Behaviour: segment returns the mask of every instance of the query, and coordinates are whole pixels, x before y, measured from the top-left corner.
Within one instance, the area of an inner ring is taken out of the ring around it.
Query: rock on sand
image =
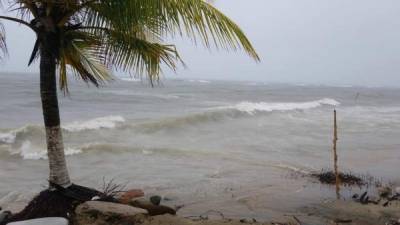
[[[105,225],[134,224],[139,224],[146,217],[147,211],[143,209],[133,207],[128,205],[106,202],[94,201],[90,201],[79,205],[75,211],[76,212],[76,216],[75,220],[77,225]]]

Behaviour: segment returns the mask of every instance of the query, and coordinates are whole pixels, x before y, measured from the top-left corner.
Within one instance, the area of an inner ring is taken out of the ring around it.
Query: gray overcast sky
[[[215,5],[239,24],[248,36],[261,56],[262,62],[257,64],[240,52],[231,53],[204,50],[201,46],[194,47],[189,41],[184,41],[180,38],[176,39],[177,45],[189,69],[180,69],[177,74],[165,70],[165,77],[184,78],[250,80],[273,82],[306,83],[317,84],[386,86],[400,86],[400,0],[216,0]],[[37,71],[37,64],[31,68],[26,68],[28,58],[33,45],[34,37],[33,33],[20,26],[7,23],[6,26],[10,55],[9,59],[2,63],[0,71]]]

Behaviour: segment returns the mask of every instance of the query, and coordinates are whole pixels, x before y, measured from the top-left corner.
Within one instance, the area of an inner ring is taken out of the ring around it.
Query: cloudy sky
[[[340,85],[400,86],[400,1],[396,0],[243,0],[216,0],[215,5],[240,25],[254,45],[262,59],[262,63],[256,63],[240,52],[224,52],[203,50],[202,46],[194,46],[188,41],[179,39],[175,41],[189,69],[181,69],[175,74],[169,71],[165,71],[165,77],[180,78],[250,80],[270,82]],[[33,45],[34,34],[20,26],[6,23],[7,37],[10,50],[10,57],[0,65],[0,71],[27,72],[34,72],[38,70],[38,65],[26,68],[28,58]]]

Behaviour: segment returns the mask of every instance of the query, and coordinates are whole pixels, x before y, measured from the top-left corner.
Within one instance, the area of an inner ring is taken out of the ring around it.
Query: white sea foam
[[[35,129],[35,125],[31,125],[29,124],[14,130],[12,130],[6,133],[0,133],[0,144],[11,144],[15,143],[16,140],[18,135],[22,133],[26,133],[31,131],[31,130]]]
[[[20,148],[18,154],[24,159],[32,159],[36,160],[41,159],[46,159],[47,157],[46,151],[44,149],[40,149],[34,148],[33,147],[30,141],[25,141]]]
[[[64,125],[63,129],[70,132],[77,132],[87,130],[95,130],[104,128],[108,129],[116,127],[120,123],[126,122],[124,118],[120,116],[109,116],[105,117],[101,117],[93,119],[86,121],[77,121]],[[0,144],[12,144],[18,141],[22,141],[27,138],[32,137],[39,132],[43,132],[44,133],[43,126],[39,125],[27,125],[20,128],[6,132],[0,132]]]
[[[120,116],[109,116],[105,117],[101,117],[86,121],[78,122],[80,121],[73,122],[63,126],[63,130],[64,129],[71,132],[77,132],[87,130],[95,130],[104,128],[108,128],[108,129],[116,127],[119,123],[121,123],[126,122],[124,118]]]
[[[315,108],[325,105],[336,106],[337,106],[341,103],[333,99],[328,98],[324,98],[316,101],[302,102],[289,102],[285,103],[283,102],[275,103],[261,102],[257,103],[251,102],[242,102],[233,106],[226,107],[224,108],[234,109],[251,114],[253,114],[258,111],[270,112],[275,111],[280,111],[303,110]]]
[[[67,147],[65,150],[65,154],[68,155],[73,155],[82,153],[82,149],[78,148],[73,148]]]
[[[274,166],[277,168],[278,168],[291,171],[297,173],[305,174],[306,175],[311,174],[313,170],[309,168],[302,168],[291,165],[280,163]]]
[[[47,152],[46,150],[32,145],[30,141],[25,141],[21,146],[18,151],[13,151],[12,154],[16,155],[20,155],[23,159],[38,160],[43,159],[47,159]],[[64,152],[66,156],[82,153],[82,150],[78,148],[65,148]]]
[[[0,133],[0,144],[11,144],[15,142],[16,137],[16,133],[12,131],[13,132],[4,133]]]

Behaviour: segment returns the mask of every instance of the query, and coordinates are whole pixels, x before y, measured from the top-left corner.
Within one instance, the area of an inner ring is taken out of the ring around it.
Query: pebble
[[[156,195],[157,196],[151,196],[150,198],[150,202],[155,205],[160,205],[162,197],[161,199],[161,197]]]
[[[176,210],[170,207],[162,205],[154,205],[152,202],[140,199],[136,199],[138,200],[131,201],[130,204],[132,206],[140,208],[147,210],[150,216],[154,216],[167,214],[176,215]]]

